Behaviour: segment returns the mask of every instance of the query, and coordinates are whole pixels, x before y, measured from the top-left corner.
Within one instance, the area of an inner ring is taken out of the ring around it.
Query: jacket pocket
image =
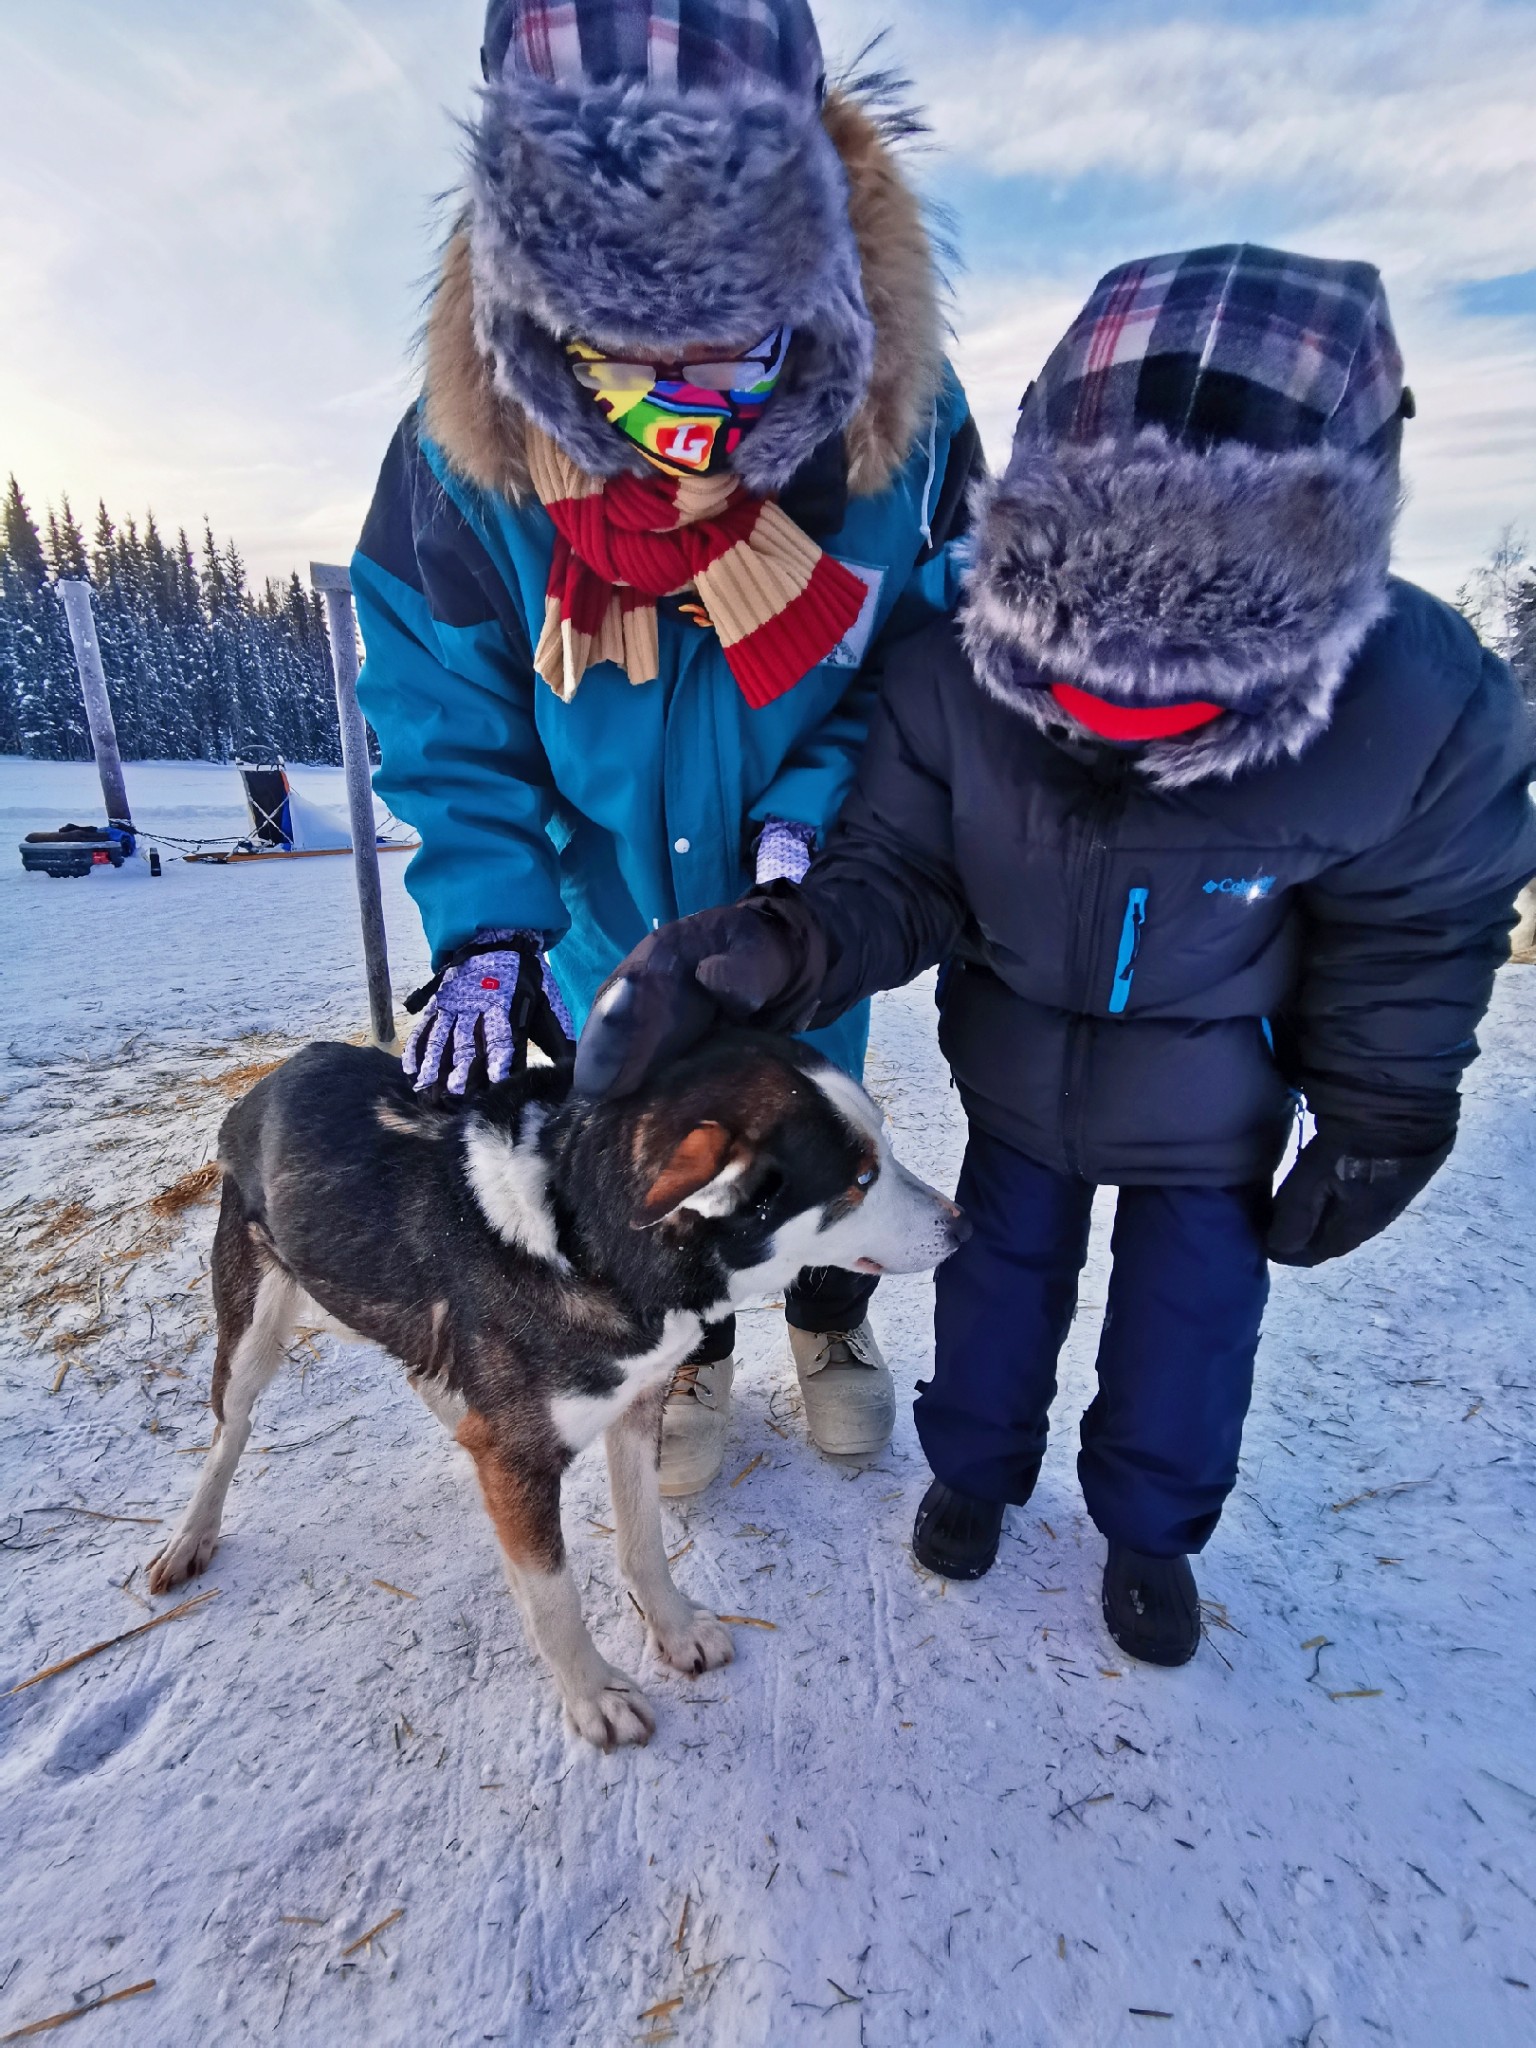
[[[1145,886],[1133,886],[1128,893],[1123,916],[1117,959],[1108,1008],[1110,1015],[1122,1015],[1128,1007],[1147,917],[1150,890]]]

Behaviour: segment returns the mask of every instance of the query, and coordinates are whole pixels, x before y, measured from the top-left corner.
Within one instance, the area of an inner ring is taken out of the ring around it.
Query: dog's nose
[[[949,1233],[956,1247],[967,1242],[973,1234],[974,1227],[970,1219],[958,1206],[949,1203],[950,1218]]]

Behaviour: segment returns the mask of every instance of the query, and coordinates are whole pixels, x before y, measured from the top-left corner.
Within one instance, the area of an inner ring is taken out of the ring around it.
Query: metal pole
[[[66,614],[109,824],[133,830],[122,766],[92,608],[90,583],[83,580],[61,580],[56,586]]]
[[[355,688],[359,669],[356,626],[349,570],[341,565],[311,564],[312,587],[323,596],[331,652],[354,855],[354,869],[359,902],[373,1043],[387,1047],[394,1044],[395,1034],[366,730]]]

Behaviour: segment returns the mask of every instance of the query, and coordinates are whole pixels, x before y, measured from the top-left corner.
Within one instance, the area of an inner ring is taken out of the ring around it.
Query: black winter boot
[[[1187,1557],[1158,1558],[1110,1542],[1103,1580],[1103,1612],[1106,1626],[1119,1647],[1130,1656],[1155,1665],[1170,1667],[1186,1664],[1197,1651],[1202,1633],[1197,1585]]]
[[[920,1503],[915,1520],[912,1542],[913,1555],[924,1568],[953,1580],[977,1580],[991,1568],[997,1556],[1006,1503],[979,1499],[951,1488],[935,1478]]]

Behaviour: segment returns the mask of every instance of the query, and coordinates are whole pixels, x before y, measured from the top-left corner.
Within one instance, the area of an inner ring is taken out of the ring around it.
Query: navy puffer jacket
[[[1269,1176],[1283,1152],[1299,1090],[1335,1133],[1376,1154],[1428,1149],[1454,1129],[1458,1086],[1509,937],[1515,893],[1536,867],[1530,730],[1511,677],[1454,612],[1415,586],[1392,582],[1389,608],[1353,660],[1324,729],[1301,753],[1236,774],[1160,788],[1143,758],[1040,721],[979,681],[952,625],[926,631],[894,657],[863,764],[837,833],[807,879],[807,902],[828,937],[831,965],[821,1017],[952,955],[942,982],[941,1040],[971,1120],[1046,1165],[1102,1183],[1237,1184]]]

